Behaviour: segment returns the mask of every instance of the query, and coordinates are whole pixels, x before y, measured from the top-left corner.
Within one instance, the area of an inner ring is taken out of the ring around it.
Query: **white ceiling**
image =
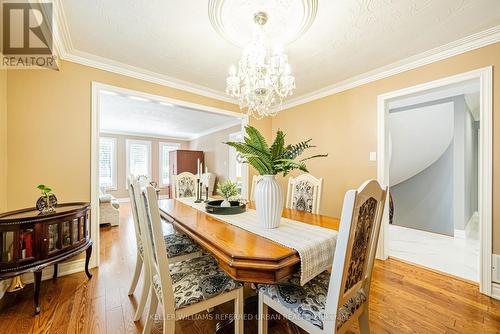
[[[292,68],[296,78],[297,87],[294,98],[343,81],[496,26],[500,25],[500,0],[319,0],[317,16],[309,30],[286,48]],[[241,50],[216,33],[209,21],[207,1],[193,0],[105,0],[61,0],[65,19],[61,24],[66,27],[65,44],[74,55],[116,65],[121,63],[207,89],[207,91],[224,93],[226,75],[230,64],[238,62]]]
[[[161,137],[182,140],[190,140],[233,126],[241,124],[241,119],[233,116],[203,111],[172,105],[166,105],[154,100],[138,100],[137,97],[132,97],[114,93],[110,94],[101,92],[100,97],[100,130],[104,133],[118,133],[144,136]]]

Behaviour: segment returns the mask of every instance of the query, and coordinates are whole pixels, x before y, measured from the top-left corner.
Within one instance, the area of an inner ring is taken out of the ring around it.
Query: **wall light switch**
[[[376,161],[377,157],[376,152],[370,152],[369,159],[371,161]]]

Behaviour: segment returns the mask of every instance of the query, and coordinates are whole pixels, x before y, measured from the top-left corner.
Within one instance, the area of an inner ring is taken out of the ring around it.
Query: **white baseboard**
[[[465,230],[455,229],[454,230],[454,237],[457,238],[461,239],[465,239],[466,235],[466,234]]]
[[[492,256],[492,281],[495,283],[500,284],[500,255],[494,254]]]
[[[491,297],[495,299],[500,300],[500,284],[498,283],[493,282],[492,285],[491,293]]]
[[[58,277],[69,275],[75,273],[84,271],[85,265],[85,259],[83,258],[69,262],[59,263],[58,270]],[[10,284],[11,280],[7,278],[7,280],[0,281],[0,298],[2,298]],[[49,266],[43,270],[42,276],[42,280],[51,279],[53,274],[53,266]],[[22,275],[22,279],[25,284],[33,283],[34,278],[32,273],[27,273]]]

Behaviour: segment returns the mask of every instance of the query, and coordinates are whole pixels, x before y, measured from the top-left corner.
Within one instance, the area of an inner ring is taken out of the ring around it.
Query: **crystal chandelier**
[[[269,51],[266,41],[264,27],[268,19],[268,15],[264,12],[259,12],[254,15],[255,29],[252,43],[245,48],[237,68],[232,65],[226,81],[227,85],[226,92],[231,96],[237,98],[241,109],[247,108],[248,114],[260,119],[265,116],[275,116],[278,112],[282,110],[282,105],[284,98],[292,95],[295,88],[295,79],[291,72],[287,56],[280,47],[275,47],[273,51]]]

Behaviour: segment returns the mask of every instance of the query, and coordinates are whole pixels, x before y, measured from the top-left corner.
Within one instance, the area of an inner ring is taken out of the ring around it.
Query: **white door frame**
[[[492,66],[483,68],[433,81],[387,93],[378,96],[378,152],[377,175],[379,182],[385,186],[389,186],[390,146],[389,142],[388,107],[390,100],[462,82],[477,79],[480,83],[480,127],[479,150],[479,203],[478,207],[479,217],[480,267],[479,276],[480,292],[491,297],[492,289],[492,161],[492,125],[493,106],[492,101]],[[388,257],[388,201],[386,201],[386,208],[380,234],[380,238],[377,253],[377,258],[384,260]]]
[[[99,123],[100,117],[100,91],[103,90],[114,92],[125,95],[130,95],[144,98],[155,101],[169,103],[178,106],[219,114],[232,116],[241,119],[242,128],[248,124],[249,120],[248,115],[219,108],[212,107],[167,97],[124,88],[120,87],[92,81],[91,143],[91,213],[90,234],[93,241],[94,248],[90,264],[91,268],[99,266],[100,260],[100,244],[99,221],[99,146],[100,125]],[[248,167],[246,170],[246,178],[248,181]],[[244,169],[241,173],[245,173]],[[248,187],[247,183],[244,187]]]

